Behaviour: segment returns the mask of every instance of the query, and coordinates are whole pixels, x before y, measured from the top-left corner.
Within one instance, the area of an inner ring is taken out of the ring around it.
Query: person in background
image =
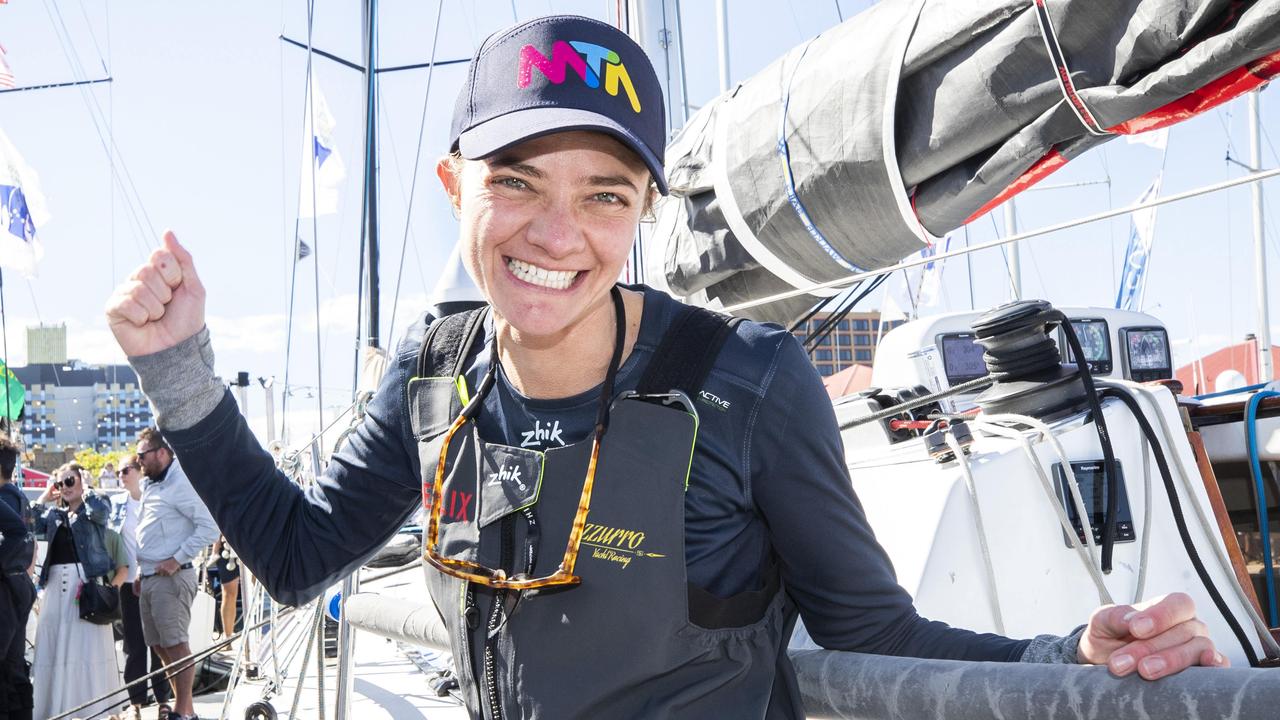
[[[100,471],[98,476],[97,485],[98,489],[113,489],[121,487],[121,483],[113,463],[107,462]]]
[[[122,462],[118,477],[126,492],[113,496],[110,527],[121,535],[129,562],[127,583],[119,589],[123,631],[124,679],[128,683],[162,667],[159,656],[147,645],[143,637],[139,600],[134,584],[138,577],[137,548],[136,534],[141,508],[141,467],[133,460]],[[138,720],[142,706],[147,704],[147,683],[139,682],[129,686],[130,708],[121,716],[121,720]],[[167,716],[171,687],[164,675],[156,675],[149,680],[155,700]]]
[[[108,530],[109,503],[103,495],[85,489],[82,467],[72,462],[59,468],[35,504],[34,528],[49,544],[39,580],[43,590],[34,664],[34,717],[45,718],[70,710],[117,687],[120,680],[111,626],[89,623],[79,617],[77,599],[82,585],[98,577],[109,577],[111,584],[118,588],[128,575],[128,560],[118,535]],[[106,714],[114,704],[109,700],[81,710],[76,717],[91,718]]]
[[[133,588],[140,598],[140,611],[144,640],[167,665],[191,654],[188,633],[192,605],[197,587],[197,573],[192,563],[202,550],[217,539],[219,531],[206,507],[194,490],[161,432],[153,427],[139,433],[136,460],[146,476],[142,492],[140,516],[137,529],[137,557],[140,571]],[[195,666],[191,665],[171,676],[174,694],[173,710],[169,716],[171,720],[189,720],[195,717],[192,694]]]
[[[213,546],[209,565],[216,568],[221,591],[220,613],[221,623],[221,637],[227,637],[235,633],[236,609],[240,583],[240,571],[238,559],[224,536],[220,535]]]
[[[0,434],[0,535],[4,536],[0,543],[0,720],[28,720],[32,719],[33,695],[29,668],[25,659],[26,627],[35,596],[35,589],[30,577],[36,546],[35,539],[30,530],[32,520],[30,506],[24,494],[12,481],[18,453],[17,446],[8,438]]]

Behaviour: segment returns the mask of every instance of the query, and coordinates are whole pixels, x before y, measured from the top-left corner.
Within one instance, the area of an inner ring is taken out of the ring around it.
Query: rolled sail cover
[[[700,110],[669,146],[666,163],[672,194],[659,205],[656,228],[645,250],[647,280],[693,302],[723,307],[893,264],[984,212],[1086,151],[1112,137],[1165,127],[1258,87],[1280,71],[1280,0],[886,0],[795,49]],[[817,300],[814,294],[742,311],[758,319],[787,321]]]

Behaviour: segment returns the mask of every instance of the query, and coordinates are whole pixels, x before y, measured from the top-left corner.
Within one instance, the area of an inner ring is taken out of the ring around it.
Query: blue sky
[[[220,375],[284,376],[285,323],[301,141],[305,53],[279,41],[278,35],[306,39],[305,3],[225,2],[212,5],[195,3],[13,0],[0,7],[0,41],[21,85],[112,75],[114,81],[85,90],[61,89],[0,95],[0,126],[39,175],[52,217],[40,231],[46,253],[36,280],[5,272],[9,355],[15,365],[25,364],[25,326],[39,321],[68,323],[70,355],[93,362],[121,362],[100,312],[113,286],[138,263],[163,229],[170,226],[194,253],[206,287]],[[1255,325],[1249,193],[1241,189],[1161,208],[1145,305],[1171,328],[1180,361],[1240,338]],[[301,386],[291,402],[301,433],[316,422],[317,353],[321,357],[327,416],[347,404],[351,394],[360,198],[358,182],[362,79],[354,72],[320,59],[315,70],[337,121],[338,147],[349,173],[339,214],[317,220],[320,322],[310,260],[300,265],[290,381]],[[457,231],[432,170],[447,142],[448,122],[462,75],[461,65],[437,69],[429,99],[395,334],[422,307]],[[1051,235],[1023,245],[1024,294],[1062,304],[1111,305],[1129,222],[1123,219]],[[389,330],[427,71],[382,75],[381,168],[384,335]],[[1161,153],[1117,140],[1050,177],[1046,185],[1106,180],[1111,183],[1024,194],[1019,201],[1020,225],[1033,228],[1131,203],[1160,170]],[[837,20],[836,2],[773,3],[735,0],[730,6],[732,76],[741,80]],[[1239,175],[1244,171],[1223,161],[1226,154],[1248,158],[1244,100],[1173,128],[1163,182],[1166,195]],[[466,58],[486,34],[518,18],[563,11],[602,17],[614,3],[601,0],[446,2],[436,59]],[[424,62],[430,57],[436,2],[383,1],[380,65]],[[700,106],[717,93],[713,2],[683,0],[691,104]],[[360,56],[359,2],[318,1],[314,45],[352,60]],[[1004,302],[1009,294],[1003,255],[990,251],[974,257],[974,298],[979,308]],[[1264,166],[1280,163],[1270,139],[1280,142],[1280,95],[1263,94]],[[966,263],[953,261],[946,270],[943,310],[969,308]],[[999,215],[970,226],[972,242],[994,238]],[[114,182],[104,143],[114,141],[120,182]],[[871,3],[866,0],[840,3],[846,18]],[[1269,244],[1274,278],[1280,250],[1272,229]],[[1280,184],[1270,183],[1269,207],[1280,209]],[[251,393],[251,415],[262,409],[261,393]]]

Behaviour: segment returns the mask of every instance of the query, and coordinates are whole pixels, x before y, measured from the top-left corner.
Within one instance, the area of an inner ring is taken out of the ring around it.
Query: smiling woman
[[[1145,608],[1108,608],[1068,636],[1018,640],[955,629],[919,617],[875,540],[852,491],[831,403],[800,345],[780,327],[741,321],[682,305],[651,288],[616,284],[642,215],[655,190],[665,194],[663,106],[656,75],[639,47],[617,29],[585,18],[558,16],[529,21],[489,37],[478,49],[454,112],[452,147],[436,171],[461,220],[460,253],[489,307],[418,324],[399,347],[363,422],[312,489],[293,486],[251,435],[226,387],[214,376],[210,333],[204,326],[204,291],[192,258],[171,233],[108,303],[110,326],[135,367],[173,449],[239,557],[280,601],[298,605],[353,570],[385,543],[421,501],[429,512],[425,548],[431,596],[448,626],[462,696],[473,718],[579,718],[603,707],[614,718],[804,717],[785,645],[798,614],[812,637],[828,648],[887,654],[992,661],[1109,662],[1114,673],[1160,677],[1192,664],[1222,664],[1186,596],[1174,596]]]
[[[609,357],[613,318],[608,295],[627,261],[641,212],[648,201],[649,172],[640,158],[612,137],[595,132],[574,131],[538,137],[492,157],[471,161],[442,160],[438,167],[439,176],[461,219],[460,239],[466,268],[492,306],[500,341],[499,346],[517,388],[532,397],[562,397],[584,391],[598,383]],[[631,317],[638,317],[641,300],[639,292],[624,291]],[[638,323],[628,325],[626,348],[634,344]],[[569,351],[581,360],[568,367],[559,360]]]

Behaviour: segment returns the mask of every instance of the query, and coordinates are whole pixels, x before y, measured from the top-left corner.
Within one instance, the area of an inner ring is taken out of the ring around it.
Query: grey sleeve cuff
[[[1078,644],[1087,626],[1081,625],[1066,636],[1040,635],[1031,640],[1019,661],[1024,662],[1060,664],[1078,664]]]
[[[182,430],[192,427],[213,412],[223,397],[225,390],[221,380],[214,375],[214,355],[211,347],[209,331],[207,326],[191,337],[168,349],[147,355],[129,357],[128,361],[138,375],[141,388],[149,399],[159,427],[163,430]]]

